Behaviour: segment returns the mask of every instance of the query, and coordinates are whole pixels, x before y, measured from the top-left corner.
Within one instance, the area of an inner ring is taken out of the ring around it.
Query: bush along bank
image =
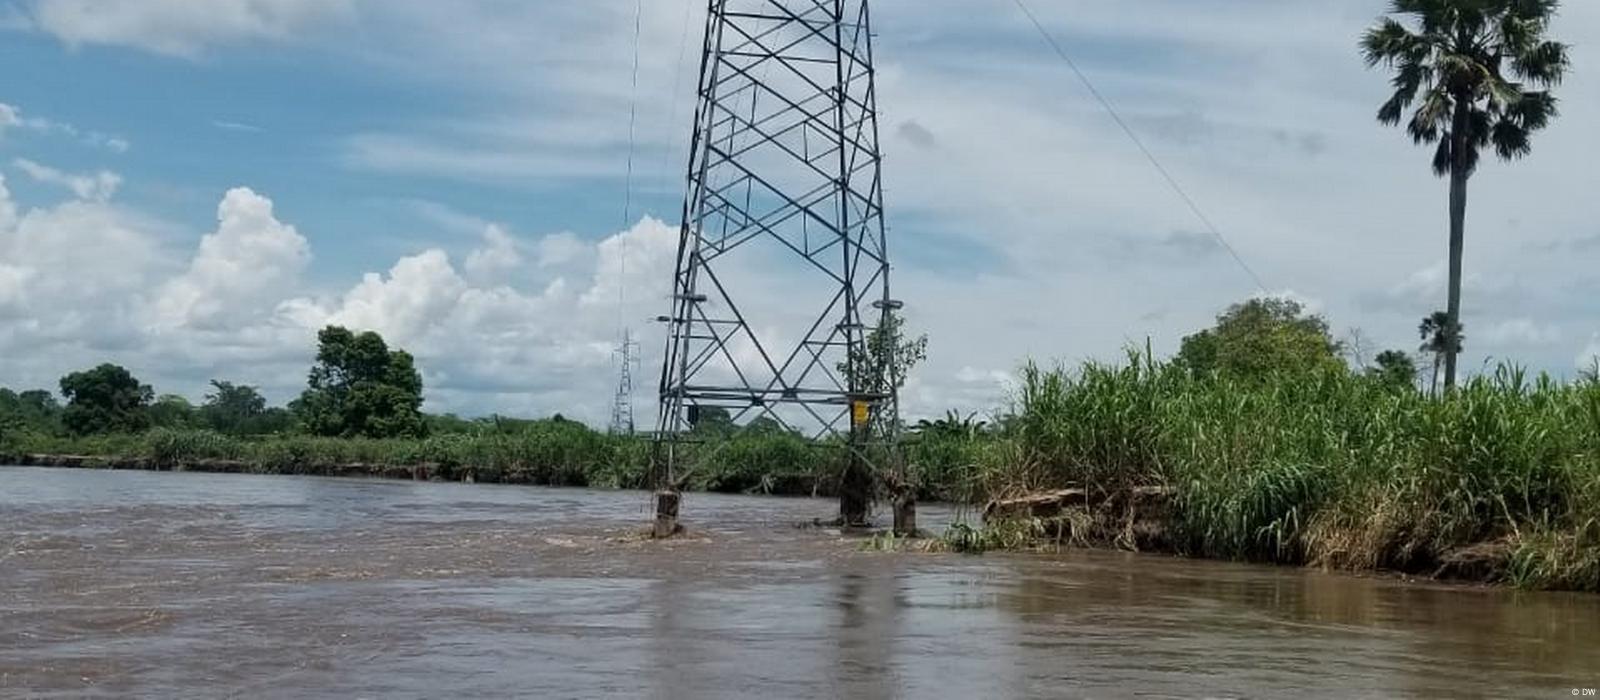
[[[512,431],[448,434],[422,439],[325,438],[296,435],[238,438],[209,431],[157,429],[135,434],[63,437],[17,432],[0,434],[0,463],[20,465],[336,476],[357,476],[628,489],[649,487],[649,443],[644,440],[600,433],[572,420],[533,421]],[[837,483],[836,450],[816,449],[801,437],[786,433],[732,433],[705,437],[703,443],[685,447],[696,467],[688,472],[682,487],[696,491],[790,495],[833,495]]]

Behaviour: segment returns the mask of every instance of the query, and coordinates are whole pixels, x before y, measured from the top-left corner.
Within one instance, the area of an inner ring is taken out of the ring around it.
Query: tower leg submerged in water
[[[675,490],[660,490],[655,493],[656,503],[656,516],[653,531],[653,536],[658,539],[671,537],[679,532],[678,515],[681,499],[681,494]]]
[[[669,316],[669,336],[661,370],[656,489],[674,492],[694,461],[707,458],[717,445],[697,439],[708,416],[753,429],[794,431],[838,457],[841,520],[848,525],[865,525],[885,470],[899,463],[898,369],[893,351],[894,315],[902,305],[891,297],[868,0],[709,0],[695,121]],[[675,515],[677,501],[658,500],[658,516]]]

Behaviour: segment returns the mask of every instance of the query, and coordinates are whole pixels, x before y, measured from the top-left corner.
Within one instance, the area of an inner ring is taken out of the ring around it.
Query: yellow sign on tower
[[[870,402],[862,400],[854,400],[852,403],[852,425],[857,426],[864,426],[869,422],[870,416]]]

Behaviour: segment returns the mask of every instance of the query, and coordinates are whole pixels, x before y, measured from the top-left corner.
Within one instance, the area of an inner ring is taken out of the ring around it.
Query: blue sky
[[[291,398],[303,381],[315,328],[329,321],[374,328],[419,355],[433,410],[576,415],[599,421],[607,410],[617,318],[642,319],[661,313],[675,236],[703,4],[697,0],[645,0],[639,93],[631,93],[633,0],[450,3],[360,0],[0,0],[0,176],[0,386],[52,386],[62,373],[104,360],[122,362],[160,390],[199,398],[212,377],[260,384],[275,401]],[[912,414],[996,407],[1021,360],[1114,359],[1128,342],[1169,350],[1228,304],[1258,292],[1006,0],[882,0],[875,5],[889,208],[899,294],[932,340],[930,359],[906,392]],[[1355,55],[1356,36],[1383,10],[1383,1],[1139,0],[1034,0],[1035,10],[1264,279],[1269,292],[1299,297],[1370,349],[1414,347],[1415,321],[1442,303],[1445,186],[1428,172],[1428,153],[1372,120],[1387,84]],[[1574,75],[1561,89],[1564,114],[1518,165],[1489,164],[1474,181],[1468,232],[1468,367],[1503,358],[1566,374],[1600,350],[1594,156],[1600,153],[1600,57],[1600,7],[1570,0],[1553,33],[1576,45]],[[637,102],[635,207],[622,213],[629,102]],[[660,351],[658,329],[642,325],[648,359]]]
[[[614,231],[619,225],[622,182],[611,177],[521,182],[499,177],[465,178],[357,167],[348,162],[356,135],[400,131],[438,121],[467,120],[492,109],[491,99],[465,84],[406,77],[352,61],[340,51],[285,52],[258,45],[181,57],[95,44],[68,47],[45,33],[12,33],[0,50],[7,65],[32,67],[30,78],[7,90],[7,102],[53,121],[113,135],[139,147],[120,153],[56,134],[12,138],[9,147],[65,170],[86,171],[109,166],[128,181],[118,200],[199,233],[215,225],[214,201],[227,187],[246,182],[325,236],[314,236],[319,262],[313,273],[329,281],[373,269],[375,251],[391,259],[437,237],[437,227],[418,221],[414,203],[437,203],[527,231]],[[643,193],[642,207],[655,212],[677,207],[677,194]]]

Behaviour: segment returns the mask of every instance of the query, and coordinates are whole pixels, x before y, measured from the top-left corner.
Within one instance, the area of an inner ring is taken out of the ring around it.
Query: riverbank
[[[1023,533],[1153,549],[1195,557],[1299,565],[1347,571],[1384,571],[1546,589],[1600,591],[1600,381],[1563,382],[1506,368],[1473,379],[1443,399],[1342,371],[1236,380],[1195,376],[1181,368],[1134,356],[1128,364],[1023,370],[1013,411],[998,428],[952,445],[971,463],[972,492],[985,502],[1065,489],[1081,490],[1083,506],[1048,518],[1023,517]],[[1170,495],[1159,510],[1139,517],[1160,527],[1146,534],[1129,530],[1131,498],[1145,488]],[[1016,542],[1029,537],[990,537]]]
[[[1529,378],[1510,369],[1474,379],[1443,400],[1348,372],[1268,377],[1245,381],[1195,376],[1180,368],[1135,357],[1127,365],[1024,370],[1013,407],[992,424],[953,418],[915,430],[906,447],[909,481],[922,499],[981,505],[1055,492],[1070,492],[1074,502],[1051,513],[1026,512],[947,533],[955,549],[1017,549],[1047,542],[1359,572],[1379,571],[1544,589],[1600,592],[1600,382]],[[11,435],[0,438],[0,461],[69,466],[375,477],[631,489],[648,487],[648,442],[602,434],[572,421],[550,420],[506,432],[440,435],[422,440],[333,439],[291,435],[249,440],[196,431],[159,430],[139,435],[68,438]],[[684,487],[691,491],[826,496],[835,493],[838,454],[789,433],[729,428],[692,446]]]
[[[207,431],[158,429],[139,434],[94,436],[75,438],[22,434],[0,439],[0,461],[23,465],[233,473],[391,478],[622,489],[649,488],[649,444],[642,440],[599,433],[573,421],[538,421],[511,432],[441,435],[424,439],[349,439],[288,435],[253,438],[231,437]],[[687,478],[684,487],[694,491],[778,495],[834,495],[836,482],[825,455],[798,437],[785,434],[720,435]]]

